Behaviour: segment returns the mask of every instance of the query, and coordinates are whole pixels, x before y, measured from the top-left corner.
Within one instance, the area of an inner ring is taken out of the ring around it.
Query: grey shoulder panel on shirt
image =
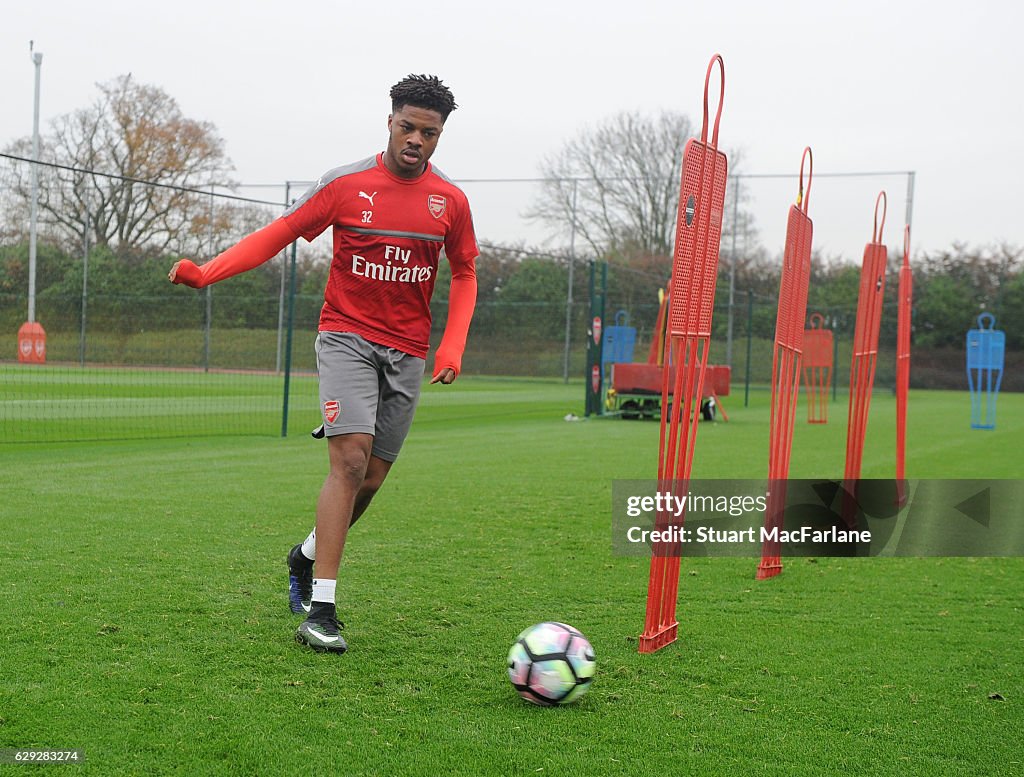
[[[334,168],[324,174],[300,197],[285,211],[283,215],[290,215],[302,206],[315,194],[329,184],[339,178],[371,169],[377,165],[377,158],[376,154],[362,160]]]
[[[451,185],[460,191],[463,191],[461,187],[457,184],[437,167],[432,164],[431,167],[431,172],[436,175],[440,178],[447,183]]]

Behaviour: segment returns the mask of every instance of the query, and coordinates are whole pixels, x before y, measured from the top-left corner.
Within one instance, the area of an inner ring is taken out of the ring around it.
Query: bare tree
[[[566,143],[561,150],[542,161],[543,195],[527,215],[565,233],[575,223],[576,234],[598,255],[639,252],[666,256],[670,251],[678,194],[678,182],[671,173],[678,170],[686,140],[692,134],[690,119],[681,113],[663,113],[653,121],[635,113],[621,112]]]
[[[92,106],[55,118],[41,144],[41,159],[74,169],[43,167],[40,172],[40,208],[43,216],[55,229],[57,238],[76,243],[86,231],[92,243],[131,251],[200,250],[203,242],[196,240],[210,220],[209,197],[176,189],[230,185],[231,164],[213,124],[185,118],[176,100],[158,87],[138,83],[128,74],[98,85],[100,95]],[[8,182],[16,206],[25,208],[29,195],[29,168],[24,164],[11,167]],[[25,137],[8,146],[8,153],[25,156],[31,141]],[[95,171],[116,176],[110,177],[81,171]]]
[[[685,144],[696,132],[686,114],[666,111],[653,118],[633,112],[621,112],[566,143],[561,150],[542,161],[542,195],[526,214],[564,235],[573,229],[595,255],[629,259],[634,256],[669,256],[673,253],[679,192],[679,178]],[[744,243],[748,244],[754,236],[753,218],[741,211],[737,220],[747,234]],[[739,153],[730,151],[730,174],[739,169]],[[726,221],[730,220],[735,209],[726,202]]]

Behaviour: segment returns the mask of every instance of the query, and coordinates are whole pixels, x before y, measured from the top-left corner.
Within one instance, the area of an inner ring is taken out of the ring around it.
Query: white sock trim
[[[312,601],[324,603],[335,604],[336,579],[328,579],[314,578],[313,585]]]
[[[315,548],[316,546],[315,527],[303,542],[300,549],[303,556],[310,560],[315,560]]]

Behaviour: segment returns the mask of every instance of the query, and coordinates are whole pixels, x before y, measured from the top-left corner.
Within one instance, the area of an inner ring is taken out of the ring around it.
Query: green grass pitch
[[[0,747],[84,748],[83,774],[606,775],[1010,774],[1024,770],[1020,738],[1024,725],[1024,560],[1002,559],[793,559],[778,579],[754,582],[755,559],[683,560],[679,642],[652,656],[636,653],[646,594],[648,559],[615,557],[610,546],[611,481],[654,477],[658,443],[657,423],[615,420],[563,421],[583,405],[581,384],[465,378],[450,387],[428,387],[404,452],[370,511],[350,535],[337,596],[351,649],[345,656],[315,655],[291,641],[298,619],[287,610],[285,554],[307,532],[327,461],[323,443],[308,438],[316,407],[296,408],[291,437],[234,437],[0,446],[0,645]],[[967,393],[912,392],[907,476],[1019,478],[1024,429],[1024,395],[1001,395],[996,432],[970,431]],[[505,678],[505,654],[520,629],[551,618],[580,628],[596,647],[599,670],[592,690],[575,706],[542,710],[520,701]],[[767,394],[726,398],[731,421],[700,424],[694,477],[764,477],[767,458]],[[834,478],[842,473],[846,409],[842,394],[827,426],[809,426],[798,411],[791,475]],[[873,399],[863,476],[893,475],[895,399],[881,390]]]

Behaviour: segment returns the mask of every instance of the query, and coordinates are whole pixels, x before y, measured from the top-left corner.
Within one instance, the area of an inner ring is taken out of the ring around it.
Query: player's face
[[[415,178],[423,172],[427,162],[435,150],[443,128],[443,122],[440,112],[407,105],[388,116],[389,142],[384,157],[385,166],[398,176],[406,178]]]

